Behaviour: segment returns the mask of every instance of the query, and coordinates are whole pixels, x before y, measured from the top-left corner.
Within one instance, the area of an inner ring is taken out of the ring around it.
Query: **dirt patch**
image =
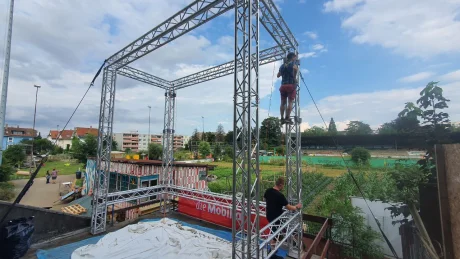
[[[46,184],[46,178],[43,177],[39,178],[35,178],[33,184],[25,195],[21,200],[20,204],[38,207],[44,208],[47,207],[51,207],[55,210],[59,210],[63,205],[60,204],[60,197],[59,193],[65,190],[63,183],[67,182],[71,182],[75,179],[75,175],[62,175],[57,178],[56,184],[51,184],[53,183]],[[19,180],[10,181],[15,185],[15,199],[25,185],[29,179],[21,179]]]

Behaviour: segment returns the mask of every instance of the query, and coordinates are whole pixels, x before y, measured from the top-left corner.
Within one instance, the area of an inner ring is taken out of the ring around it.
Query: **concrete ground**
[[[53,183],[46,184],[46,178],[43,177],[34,179],[34,182],[20,202],[20,204],[33,206],[38,207],[53,207],[52,209],[58,210],[64,205],[60,204],[60,197],[59,193],[66,189],[62,183],[67,182],[73,182],[75,178],[75,175],[63,175],[56,178],[56,184],[51,184]],[[15,185],[15,199],[25,185],[29,179],[21,179],[19,180],[10,181]]]

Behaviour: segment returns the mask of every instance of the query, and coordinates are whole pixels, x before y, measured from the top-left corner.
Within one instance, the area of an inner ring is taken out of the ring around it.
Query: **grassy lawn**
[[[46,171],[50,172],[54,169],[58,170],[58,176],[61,175],[66,175],[75,174],[75,172],[79,170],[83,170],[83,166],[85,166],[81,163],[75,163],[59,161],[55,161],[51,162],[46,162],[42,168],[40,170],[37,176],[38,177],[43,177],[46,175]]]
[[[308,166],[302,166],[302,172],[306,173],[319,172],[323,173],[325,176],[332,177],[336,177],[346,173],[346,168],[332,168],[325,166],[318,165]],[[210,171],[209,174],[215,175],[220,178],[220,177],[224,177],[228,176],[231,177],[233,164],[232,162],[212,162],[211,164],[217,166],[214,171]],[[263,176],[279,175],[283,174],[286,170],[286,166],[273,165],[267,164],[260,164],[260,169]]]

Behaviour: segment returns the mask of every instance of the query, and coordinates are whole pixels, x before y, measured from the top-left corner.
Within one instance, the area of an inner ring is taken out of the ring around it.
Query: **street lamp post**
[[[38,91],[41,86],[39,85],[34,85],[34,86],[36,89],[35,109],[34,110],[33,128],[32,134],[33,133],[34,135],[35,131],[36,115],[37,106],[38,96]],[[31,161],[35,168],[35,163],[33,155],[34,145],[35,135],[32,141]]]

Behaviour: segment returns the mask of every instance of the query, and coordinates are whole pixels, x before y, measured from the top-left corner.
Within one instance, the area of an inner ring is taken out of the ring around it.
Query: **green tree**
[[[351,152],[351,158],[354,163],[358,165],[365,165],[369,164],[370,158],[371,160],[371,155],[369,151],[367,149],[360,147],[355,147]]]
[[[216,134],[213,132],[205,132],[205,141],[210,143],[214,143],[216,140]]]
[[[217,144],[214,147],[213,153],[214,157],[215,158],[219,161],[221,160],[223,152],[221,145]]]
[[[199,153],[204,157],[208,156],[211,152],[210,144],[208,142],[202,141],[204,142],[200,142],[198,149]]]
[[[9,181],[11,175],[15,173],[17,171],[8,163],[2,163],[2,164],[0,167],[0,182],[5,182]]]
[[[345,130],[345,131],[347,135],[368,135],[373,133],[373,132],[369,125],[360,121],[350,121],[348,124],[346,129]]]
[[[259,133],[260,141],[261,143],[265,143],[270,147],[272,147],[277,146],[281,144],[281,126],[279,118],[275,117],[270,117],[265,119],[264,119],[261,125],[260,131]]]
[[[302,136],[324,136],[328,134],[328,132],[323,128],[318,126],[314,126],[310,128],[305,130],[302,134]]]
[[[225,136],[225,142],[231,144],[229,143],[233,144],[233,131],[229,131]]]
[[[22,145],[10,145],[3,153],[3,160],[12,165],[16,165],[18,168],[23,163],[26,158],[26,155],[24,149]]]
[[[396,129],[396,125],[395,125],[394,121],[390,122],[385,123],[378,128],[378,134],[385,135],[395,134],[398,133]]]
[[[224,154],[226,157],[233,158],[234,154],[233,152],[233,148],[234,147],[230,146],[227,145],[224,150]]]
[[[150,143],[148,147],[149,160],[160,160],[162,156],[163,151],[163,147],[159,144],[155,143]]]
[[[331,118],[328,129],[328,134],[331,135],[335,135],[333,136],[337,135],[338,131],[337,130],[336,124],[333,118]]]
[[[110,150],[114,151],[118,150],[118,144],[116,140],[114,139],[112,139],[112,149]]]
[[[190,140],[193,141],[200,141],[199,134],[197,128],[195,128],[193,132]]]
[[[95,157],[97,153],[97,141],[96,136],[90,134],[86,134],[82,140],[81,140],[76,137],[75,136],[72,140],[72,150],[74,158],[78,159],[80,162],[86,164],[87,158],[90,157]]]
[[[216,142],[224,142],[225,140],[225,133],[224,128],[222,124],[219,124],[216,130]]]
[[[131,148],[125,148],[124,152],[127,154],[131,154],[132,152]]]

